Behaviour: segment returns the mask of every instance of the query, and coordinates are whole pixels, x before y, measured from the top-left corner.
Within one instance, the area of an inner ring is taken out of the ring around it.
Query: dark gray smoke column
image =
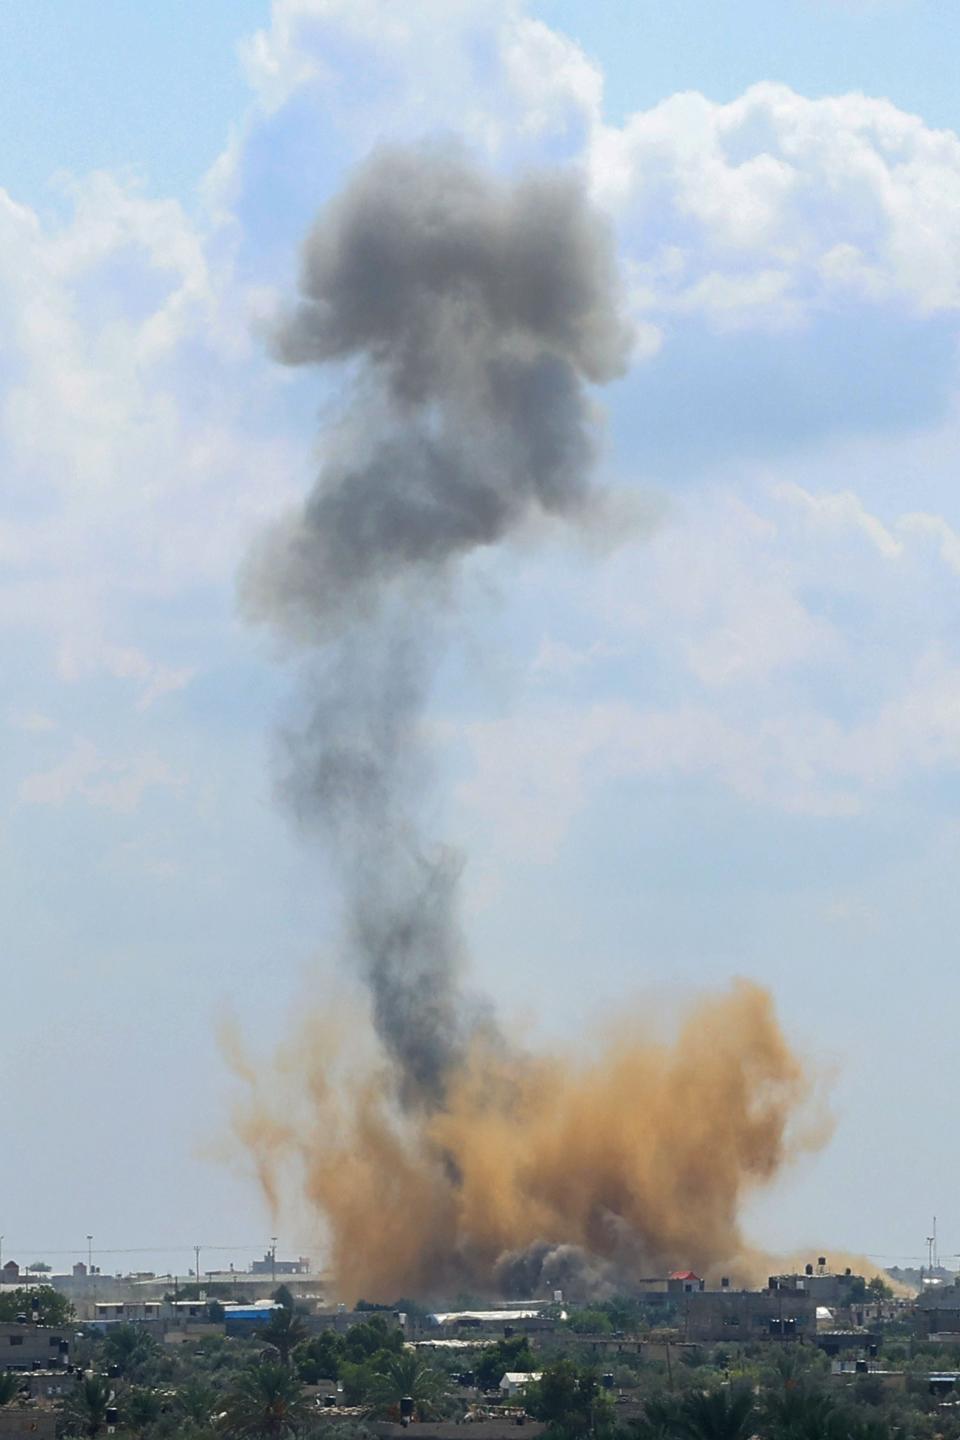
[[[459,988],[461,950],[455,904],[458,867],[453,858],[426,846],[417,827],[417,802],[426,774],[420,723],[438,642],[438,618],[447,608],[458,564],[479,547],[494,545],[536,512],[576,517],[589,501],[587,478],[592,458],[591,411],[584,383],[609,381],[625,364],[629,337],[620,315],[611,246],[577,179],[567,172],[538,173],[511,183],[473,166],[457,152],[431,148],[380,151],[361,167],[339,197],[326,207],[304,245],[300,303],[276,331],[275,352],[287,365],[347,363],[352,396],[338,424],[324,435],[321,473],[303,508],[264,539],[249,563],[244,585],[251,612],[319,649],[308,726],[294,742],[287,792],[300,813],[321,825],[343,880],[352,951],[371,989],[377,1030],[397,1066],[400,1095],[406,1104],[442,1104],[444,1081],[471,1024]]]

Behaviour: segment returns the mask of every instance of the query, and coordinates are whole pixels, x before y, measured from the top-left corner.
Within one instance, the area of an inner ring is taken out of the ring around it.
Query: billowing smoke
[[[745,1245],[738,1218],[746,1196],[775,1177],[799,1148],[823,1138],[795,1124],[809,1091],[805,1074],[780,1033],[767,992],[743,980],[726,993],[695,1004],[669,1039],[637,1019],[563,1057],[533,1054],[476,1037],[463,1063],[450,1072],[443,1106],[410,1112],[396,1107],[389,1074],[356,1056],[364,1031],[309,1022],[298,1042],[287,1038],[281,1070],[247,1069],[248,1090],[238,1113],[239,1131],[270,1194],[296,1171],[311,1208],[327,1222],[331,1266],[342,1298],[454,1297],[461,1292],[547,1295],[561,1287],[569,1299],[629,1291],[642,1279],[689,1265],[703,1275],[746,1281],[771,1272]]]
[[[309,1200],[326,1222],[332,1262],[345,1298],[553,1288],[596,1294],[670,1264],[731,1263],[742,1250],[736,1215],[744,1190],[773,1176],[789,1149],[789,1122],[805,1085],[761,991],[745,986],[694,1013],[673,1047],[631,1034],[581,1065],[532,1055],[501,1037],[489,1007],[468,998],[463,986],[463,945],[457,914],[459,858],[423,836],[421,801],[431,775],[422,717],[438,656],[456,622],[458,586],[473,552],[509,539],[547,515],[575,522],[588,513],[595,424],[587,386],[612,379],[625,365],[628,347],[609,238],[573,175],[557,171],[506,182],[447,150],[419,149],[376,153],[321,215],[305,244],[299,304],[276,329],[275,352],[287,365],[339,365],[347,395],[337,420],[324,428],[319,476],[304,506],[263,539],[244,572],[248,610],[311,649],[307,721],[289,741],[284,790],[299,815],[322,834],[343,895],[345,953],[369,989],[379,1060],[357,1072],[326,1038],[305,1043],[279,1110],[267,1103],[255,1080],[239,1122],[271,1199],[285,1157],[297,1157]]]
[[[550,172],[507,183],[444,150],[388,150],[375,155],[322,214],[304,246],[300,304],[276,330],[275,353],[288,365],[347,363],[352,394],[338,423],[325,434],[321,471],[306,504],[259,545],[244,579],[251,612],[320,649],[307,726],[291,743],[287,793],[298,812],[324,830],[343,885],[351,955],[371,989],[376,1028],[398,1071],[401,1095],[407,1104],[438,1104],[451,1066],[473,1027],[458,989],[462,950],[456,915],[457,858],[424,842],[415,817],[425,769],[420,720],[438,646],[437,624],[459,567],[472,551],[503,540],[535,514],[574,515],[586,505],[593,443],[585,382],[611,379],[624,366],[629,337],[620,317],[610,241],[572,175]]]

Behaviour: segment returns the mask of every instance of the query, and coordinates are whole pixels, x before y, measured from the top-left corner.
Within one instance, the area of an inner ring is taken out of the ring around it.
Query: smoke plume
[[[576,179],[560,172],[506,183],[444,150],[388,150],[374,156],[323,213],[304,245],[300,303],[276,330],[275,353],[288,365],[349,363],[351,395],[338,424],[325,435],[322,470],[304,507],[265,538],[248,565],[244,589],[251,613],[320,648],[306,727],[291,742],[286,791],[298,814],[324,831],[343,886],[350,955],[371,990],[376,1028],[397,1069],[401,1096],[407,1104],[439,1104],[450,1069],[476,1024],[460,994],[462,944],[456,917],[458,858],[422,839],[415,800],[426,775],[419,723],[437,651],[437,619],[463,561],[473,550],[500,542],[536,512],[569,516],[586,506],[593,441],[585,382],[611,379],[624,366],[629,336],[619,316],[612,250]]]
[[[304,245],[300,301],[275,330],[275,354],[287,365],[338,366],[346,396],[337,420],[324,429],[319,475],[304,505],[262,538],[242,577],[248,611],[311,650],[306,723],[288,740],[284,792],[300,818],[322,835],[343,896],[345,957],[368,988],[380,1060],[358,1073],[345,1068],[328,1036],[303,1048],[295,1095],[272,1108],[253,1079],[240,1122],[268,1196],[277,1198],[284,1159],[297,1158],[308,1198],[326,1222],[334,1271],[347,1298],[561,1287],[592,1293],[677,1262],[706,1267],[741,1253],[736,1214],[745,1188],[772,1177],[788,1150],[788,1123],[805,1085],[761,991],[745,985],[694,1013],[673,1047],[637,1035],[581,1065],[527,1053],[502,1038],[490,1009],[463,990],[464,948],[456,909],[460,859],[422,833],[420,801],[431,776],[422,718],[443,637],[455,624],[458,582],[473,552],[508,540],[540,515],[575,521],[588,515],[595,426],[588,388],[621,372],[629,349],[610,240],[573,174],[552,172],[504,181],[445,149],[412,149],[376,153],[323,212]]]

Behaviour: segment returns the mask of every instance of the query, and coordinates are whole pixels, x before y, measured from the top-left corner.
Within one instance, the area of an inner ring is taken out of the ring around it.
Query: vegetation
[[[97,1375],[83,1377],[66,1404],[64,1414],[66,1435],[97,1437],[105,1427],[107,1422],[107,1412],[113,1392],[112,1386],[105,1377]]]
[[[181,1345],[160,1344],[144,1326],[117,1325],[73,1339],[76,1384],[61,1406],[58,1432],[64,1440],[101,1439],[114,1424],[120,1440],[371,1440],[375,1422],[401,1419],[401,1403],[409,1397],[413,1420],[482,1418],[502,1413],[511,1426],[519,1407],[547,1426],[547,1440],[879,1440],[960,1440],[960,1394],[931,1393],[930,1373],[953,1368],[956,1360],[933,1341],[919,1339],[905,1316],[879,1322],[882,1369],[900,1373],[895,1384],[874,1372],[832,1374],[829,1358],[810,1344],[686,1345],[680,1328],[669,1329],[669,1303],[654,1311],[641,1300],[619,1297],[572,1311],[549,1337],[484,1339],[452,1351],[410,1348],[391,1311],[415,1309],[406,1300],[389,1307],[364,1305],[362,1317],[345,1332],[311,1332],[307,1317],[285,1287],[277,1288],[278,1307],[251,1336],[204,1335]],[[30,1314],[35,1300],[44,1319],[67,1318],[42,1290],[22,1290],[4,1300],[8,1314]],[[0,1405],[25,1404],[25,1376],[0,1373]],[[507,1400],[498,1390],[504,1372],[537,1372],[522,1396]],[[883,1277],[866,1285],[865,1299],[886,1299]],[[641,1354],[635,1344],[618,1344],[623,1336],[660,1341]],[[337,1405],[323,1403],[336,1390]]]
[[[285,1367],[289,1365],[292,1352],[306,1337],[306,1329],[302,1320],[291,1307],[283,1306],[271,1314],[269,1322],[256,1332],[261,1342],[272,1347],[277,1351],[281,1364]]]
[[[58,1326],[69,1324],[73,1316],[73,1308],[69,1301],[48,1285],[18,1287],[0,1296],[0,1322],[16,1321],[19,1316],[26,1315],[43,1325]]]
[[[238,1440],[281,1440],[288,1436],[295,1436],[308,1420],[309,1412],[300,1381],[290,1367],[283,1363],[263,1362],[249,1367],[241,1373],[234,1383],[225,1400],[223,1427],[225,1434]]]

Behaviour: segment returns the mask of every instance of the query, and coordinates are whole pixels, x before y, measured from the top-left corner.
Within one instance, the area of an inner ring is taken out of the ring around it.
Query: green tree
[[[32,1317],[36,1314],[37,1323],[50,1326],[68,1325],[74,1313],[72,1304],[49,1285],[18,1287],[0,1297],[0,1322],[16,1321],[18,1315],[25,1314]]]
[[[203,1380],[195,1378],[179,1388],[176,1397],[176,1406],[178,1413],[195,1427],[200,1428],[210,1425],[217,1405],[217,1395],[215,1390]]]
[[[340,1362],[339,1377],[345,1403],[352,1406],[364,1404],[372,1398],[377,1381],[377,1372],[369,1361],[354,1362],[345,1359]]]
[[[127,1391],[122,1400],[122,1416],[125,1427],[142,1437],[160,1417],[163,1409],[163,1399],[157,1391],[146,1388],[134,1388]]]
[[[382,1370],[378,1367],[371,1389],[372,1398],[380,1409],[389,1409],[398,1405],[405,1396],[413,1400],[416,1419],[428,1419],[434,1409],[442,1389],[442,1380],[437,1372],[423,1363],[414,1352],[407,1351],[401,1354],[389,1354],[383,1352]]]
[[[345,1338],[345,1357],[351,1361],[360,1362],[371,1357],[382,1350],[398,1353],[403,1349],[404,1339],[402,1330],[395,1323],[391,1323],[381,1314],[374,1314],[369,1321],[358,1323],[349,1329]]]
[[[478,1387],[482,1389],[492,1389],[498,1386],[503,1375],[508,1372],[528,1372],[535,1369],[535,1362],[526,1336],[519,1336],[499,1341],[483,1350],[475,1366],[475,1371]]]
[[[117,1365],[121,1375],[127,1378],[138,1375],[146,1363],[153,1358],[156,1352],[156,1342],[139,1326],[127,1324],[110,1325],[103,1343],[103,1358],[108,1365]]]
[[[643,1416],[638,1420],[629,1421],[628,1430],[638,1440],[675,1440],[680,1430],[678,1418],[679,1402],[673,1396],[661,1395],[652,1395],[645,1400]]]
[[[879,1274],[872,1277],[866,1286],[867,1292],[871,1298],[877,1301],[891,1300],[895,1296],[892,1286],[888,1283]]]
[[[568,1324],[575,1333],[582,1334],[609,1334],[614,1327],[608,1314],[602,1308],[585,1308],[571,1311],[568,1318]]]
[[[238,1440],[279,1440],[296,1434],[311,1413],[299,1379],[287,1365],[268,1361],[256,1365],[242,1372],[226,1395],[224,1405],[224,1427],[226,1434]]]
[[[282,1364],[288,1366],[293,1349],[306,1338],[306,1330],[303,1320],[291,1309],[282,1307],[272,1312],[269,1322],[255,1333],[260,1341],[271,1346],[277,1350]]]
[[[292,1293],[285,1284],[281,1284],[273,1293],[272,1298],[273,1300],[292,1312],[295,1308],[295,1302]]]
[[[64,1405],[67,1434],[78,1434],[95,1438],[105,1426],[107,1410],[113,1394],[112,1386],[105,1377],[97,1375],[83,1377]]]
[[[294,1353],[294,1362],[301,1379],[307,1384],[315,1384],[322,1379],[335,1380],[339,1378],[340,1364],[344,1354],[344,1339],[333,1331],[324,1331],[298,1345]]]
[[[606,1398],[601,1394],[595,1373],[589,1369],[581,1371],[571,1359],[563,1357],[544,1367],[540,1380],[527,1385],[524,1408],[535,1418],[546,1422],[557,1432],[573,1436],[586,1433],[603,1434],[611,1428],[610,1408]]]
[[[732,1387],[708,1391],[694,1391],[685,1396],[678,1413],[678,1429],[687,1440],[748,1440],[753,1435],[756,1414],[752,1392],[746,1387]]]
[[[20,1383],[16,1374],[9,1371],[2,1371],[0,1375],[0,1407],[9,1404],[17,1394]]]
[[[833,1398],[824,1392],[789,1379],[786,1384],[769,1390],[764,1397],[762,1411],[764,1433],[778,1440],[818,1440],[830,1434],[836,1414],[836,1407]]]

